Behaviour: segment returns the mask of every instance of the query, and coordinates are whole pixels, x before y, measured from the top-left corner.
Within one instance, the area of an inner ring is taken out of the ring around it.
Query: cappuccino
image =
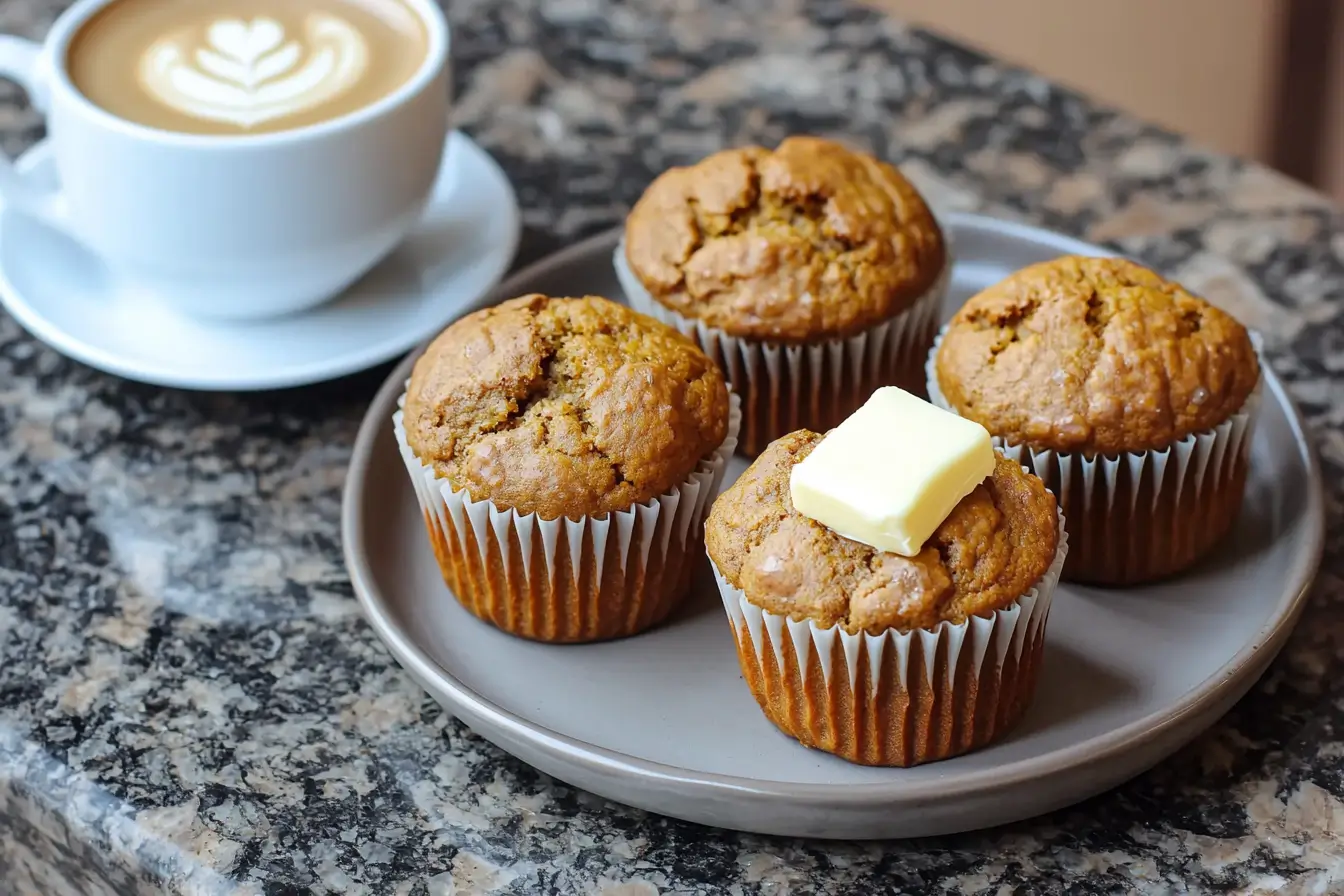
[[[85,23],[68,46],[66,66],[74,85],[87,99],[113,115],[141,125],[180,133],[241,136],[296,129],[347,115],[386,97],[408,82],[423,65],[428,53],[428,31],[418,12],[400,0],[115,0]]]

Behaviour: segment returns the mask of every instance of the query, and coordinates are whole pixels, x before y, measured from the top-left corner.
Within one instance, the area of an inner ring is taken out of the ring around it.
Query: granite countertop
[[[342,566],[337,523],[342,479],[359,417],[387,368],[327,385],[264,395],[190,394],[127,383],[60,358],[0,313],[0,892],[51,894],[155,893],[588,894],[1013,893],[1326,893],[1344,889],[1344,220],[1328,200],[1261,167],[1222,156],[854,5],[792,0],[453,0],[459,122],[500,160],[518,185],[528,231],[522,260],[617,222],[653,173],[729,144],[805,131],[842,136],[899,162],[943,208],[978,208],[1111,243],[1174,275],[1266,334],[1271,359],[1313,424],[1330,484],[1327,558],[1302,625],[1263,681],[1211,733],[1135,782],[1072,809],[998,830],[910,842],[854,844],[794,841],[718,832],[610,804],[541,776],[463,729],[408,681],[362,620]],[[0,86],[0,143],[13,153],[40,136],[39,122],[10,87]],[[0,31],[41,37],[62,0],[3,0]]]

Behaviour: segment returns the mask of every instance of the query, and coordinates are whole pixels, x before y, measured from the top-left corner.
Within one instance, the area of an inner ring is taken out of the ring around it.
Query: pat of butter
[[[932,405],[894,386],[878,389],[860,409],[825,436],[806,459],[791,468],[790,489],[794,509],[845,537],[901,556],[914,556],[959,502],[993,472],[996,460],[989,433],[983,426]]]

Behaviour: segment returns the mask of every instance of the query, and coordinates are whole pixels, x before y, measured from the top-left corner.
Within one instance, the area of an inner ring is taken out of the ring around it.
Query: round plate
[[[412,489],[394,442],[390,420],[412,361],[394,371],[368,411],[356,445],[343,504],[343,537],[353,585],[375,630],[410,674],[451,712],[484,737],[548,774],[611,799],[690,821],[763,833],[799,836],[869,838],[929,835],[1011,822],[1082,800],[1144,771],[1212,724],[1255,682],[1284,642],[1300,611],[1323,546],[1321,477],[1300,420],[1278,379],[1267,369],[1264,413],[1257,429],[1244,511],[1217,555],[1178,580],[1124,592],[1062,585],[1052,609],[1040,689],[1026,719],[1002,742],[965,756],[908,770],[860,767],[804,747],[777,731],[763,716],[741,678],[730,630],[705,562],[688,606],[665,626],[635,638],[593,645],[553,646],[514,639],[476,620],[458,605],[439,577]],[[958,257],[946,310],[949,315],[972,293],[1031,263],[1066,253],[1113,254],[1048,232],[974,216],[951,216]],[[578,244],[518,274],[497,295],[532,293],[621,295],[609,263],[618,234],[608,233]],[[729,470],[730,480],[746,466],[740,459]]]
[[[0,300],[28,331],[61,353],[99,369],[130,379],[171,387],[210,390],[254,390],[290,387],[338,377],[390,360],[428,338],[469,307],[479,304],[510,266],[520,237],[520,217],[514,189],[495,161],[466,135],[456,131],[449,139],[434,193],[422,221],[394,253],[337,299],[311,310],[269,320],[235,322],[199,321],[152,302],[131,285],[112,281],[96,258],[64,236],[27,217],[11,212],[0,213]],[[29,178],[55,185],[57,172],[49,145],[42,142],[19,161],[19,169]]]

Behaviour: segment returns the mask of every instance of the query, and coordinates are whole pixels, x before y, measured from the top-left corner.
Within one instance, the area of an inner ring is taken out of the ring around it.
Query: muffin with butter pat
[[[830,434],[796,431],[771,443],[737,482],[715,502],[705,526],[707,547],[731,623],[745,680],[768,719],[799,742],[863,765],[906,766],[948,758],[983,746],[1004,734],[1022,716],[1034,692],[1050,603],[1068,548],[1056,500],[1040,480],[993,450],[987,430],[894,388],[884,388]]]

